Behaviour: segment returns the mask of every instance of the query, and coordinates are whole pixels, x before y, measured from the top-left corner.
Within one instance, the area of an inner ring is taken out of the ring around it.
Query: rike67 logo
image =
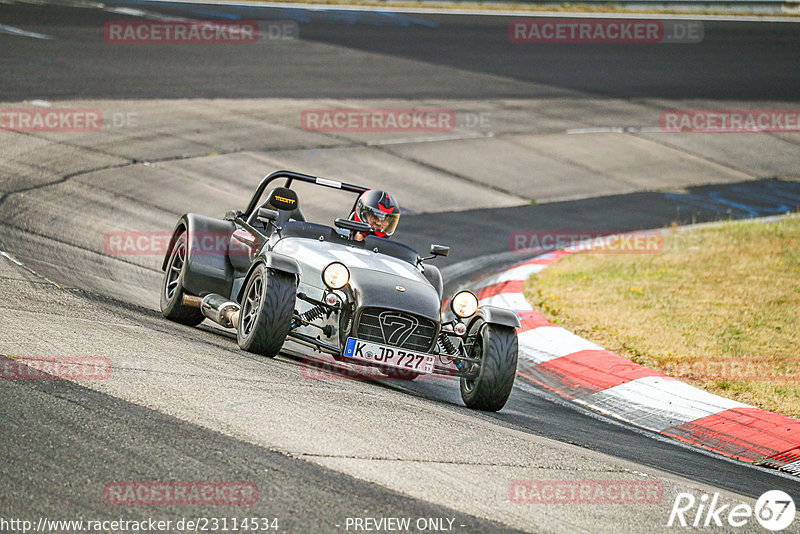
[[[770,490],[760,496],[753,507],[746,503],[732,504],[721,504],[719,493],[715,493],[711,496],[703,494],[698,498],[690,493],[678,493],[674,503],[667,524],[668,528],[674,526],[704,528],[728,526],[733,527],[742,527],[751,523],[753,517],[764,528],[771,531],[781,531],[793,524],[796,513],[796,508],[793,499],[785,492],[778,490]]]

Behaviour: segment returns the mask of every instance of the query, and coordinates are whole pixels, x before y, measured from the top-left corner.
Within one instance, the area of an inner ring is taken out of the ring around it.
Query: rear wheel
[[[183,306],[183,299],[184,295],[183,284],[184,274],[187,268],[188,248],[186,233],[182,231],[175,240],[168,262],[162,285],[160,300],[160,308],[163,315],[173,321],[195,327],[203,321],[204,317],[198,308]]]
[[[477,374],[471,379],[461,378],[461,393],[462,399],[468,407],[479,410],[488,411],[498,411],[504,406],[513,387],[516,373],[518,354],[518,343],[516,330],[511,327],[491,324],[481,321],[474,325],[472,329],[475,334],[475,339],[470,351],[469,357],[481,360]]]
[[[270,357],[277,356],[289,332],[296,299],[296,280],[293,275],[277,271],[271,271],[263,264],[259,264],[252,271],[246,284],[237,329],[237,340],[241,349]]]

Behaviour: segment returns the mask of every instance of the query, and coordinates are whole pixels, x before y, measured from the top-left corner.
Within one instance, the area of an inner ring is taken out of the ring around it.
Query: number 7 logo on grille
[[[413,316],[396,312],[384,311],[379,314],[379,323],[385,343],[394,346],[402,346],[414,332],[419,325],[419,321]]]

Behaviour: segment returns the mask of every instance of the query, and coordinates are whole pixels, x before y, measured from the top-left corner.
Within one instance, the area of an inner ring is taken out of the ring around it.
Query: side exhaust
[[[222,326],[228,328],[237,328],[239,317],[240,307],[237,303],[233,302],[218,294],[210,294],[202,298],[194,296],[184,295],[183,300],[183,305],[187,306],[200,308],[202,314],[209,319]]]

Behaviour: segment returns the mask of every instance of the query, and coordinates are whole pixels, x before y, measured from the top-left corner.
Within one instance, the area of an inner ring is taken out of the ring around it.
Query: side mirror
[[[276,221],[279,215],[278,210],[273,210],[266,208],[258,208],[258,214],[257,219],[261,221],[266,223]]]
[[[431,256],[427,257],[418,257],[417,262],[417,266],[421,265],[425,261],[433,259],[439,256],[447,256],[450,251],[450,247],[442,245],[431,244],[430,248],[430,252]]]
[[[434,256],[448,256],[450,251],[450,247],[442,245],[432,244],[430,247],[430,253]]]

